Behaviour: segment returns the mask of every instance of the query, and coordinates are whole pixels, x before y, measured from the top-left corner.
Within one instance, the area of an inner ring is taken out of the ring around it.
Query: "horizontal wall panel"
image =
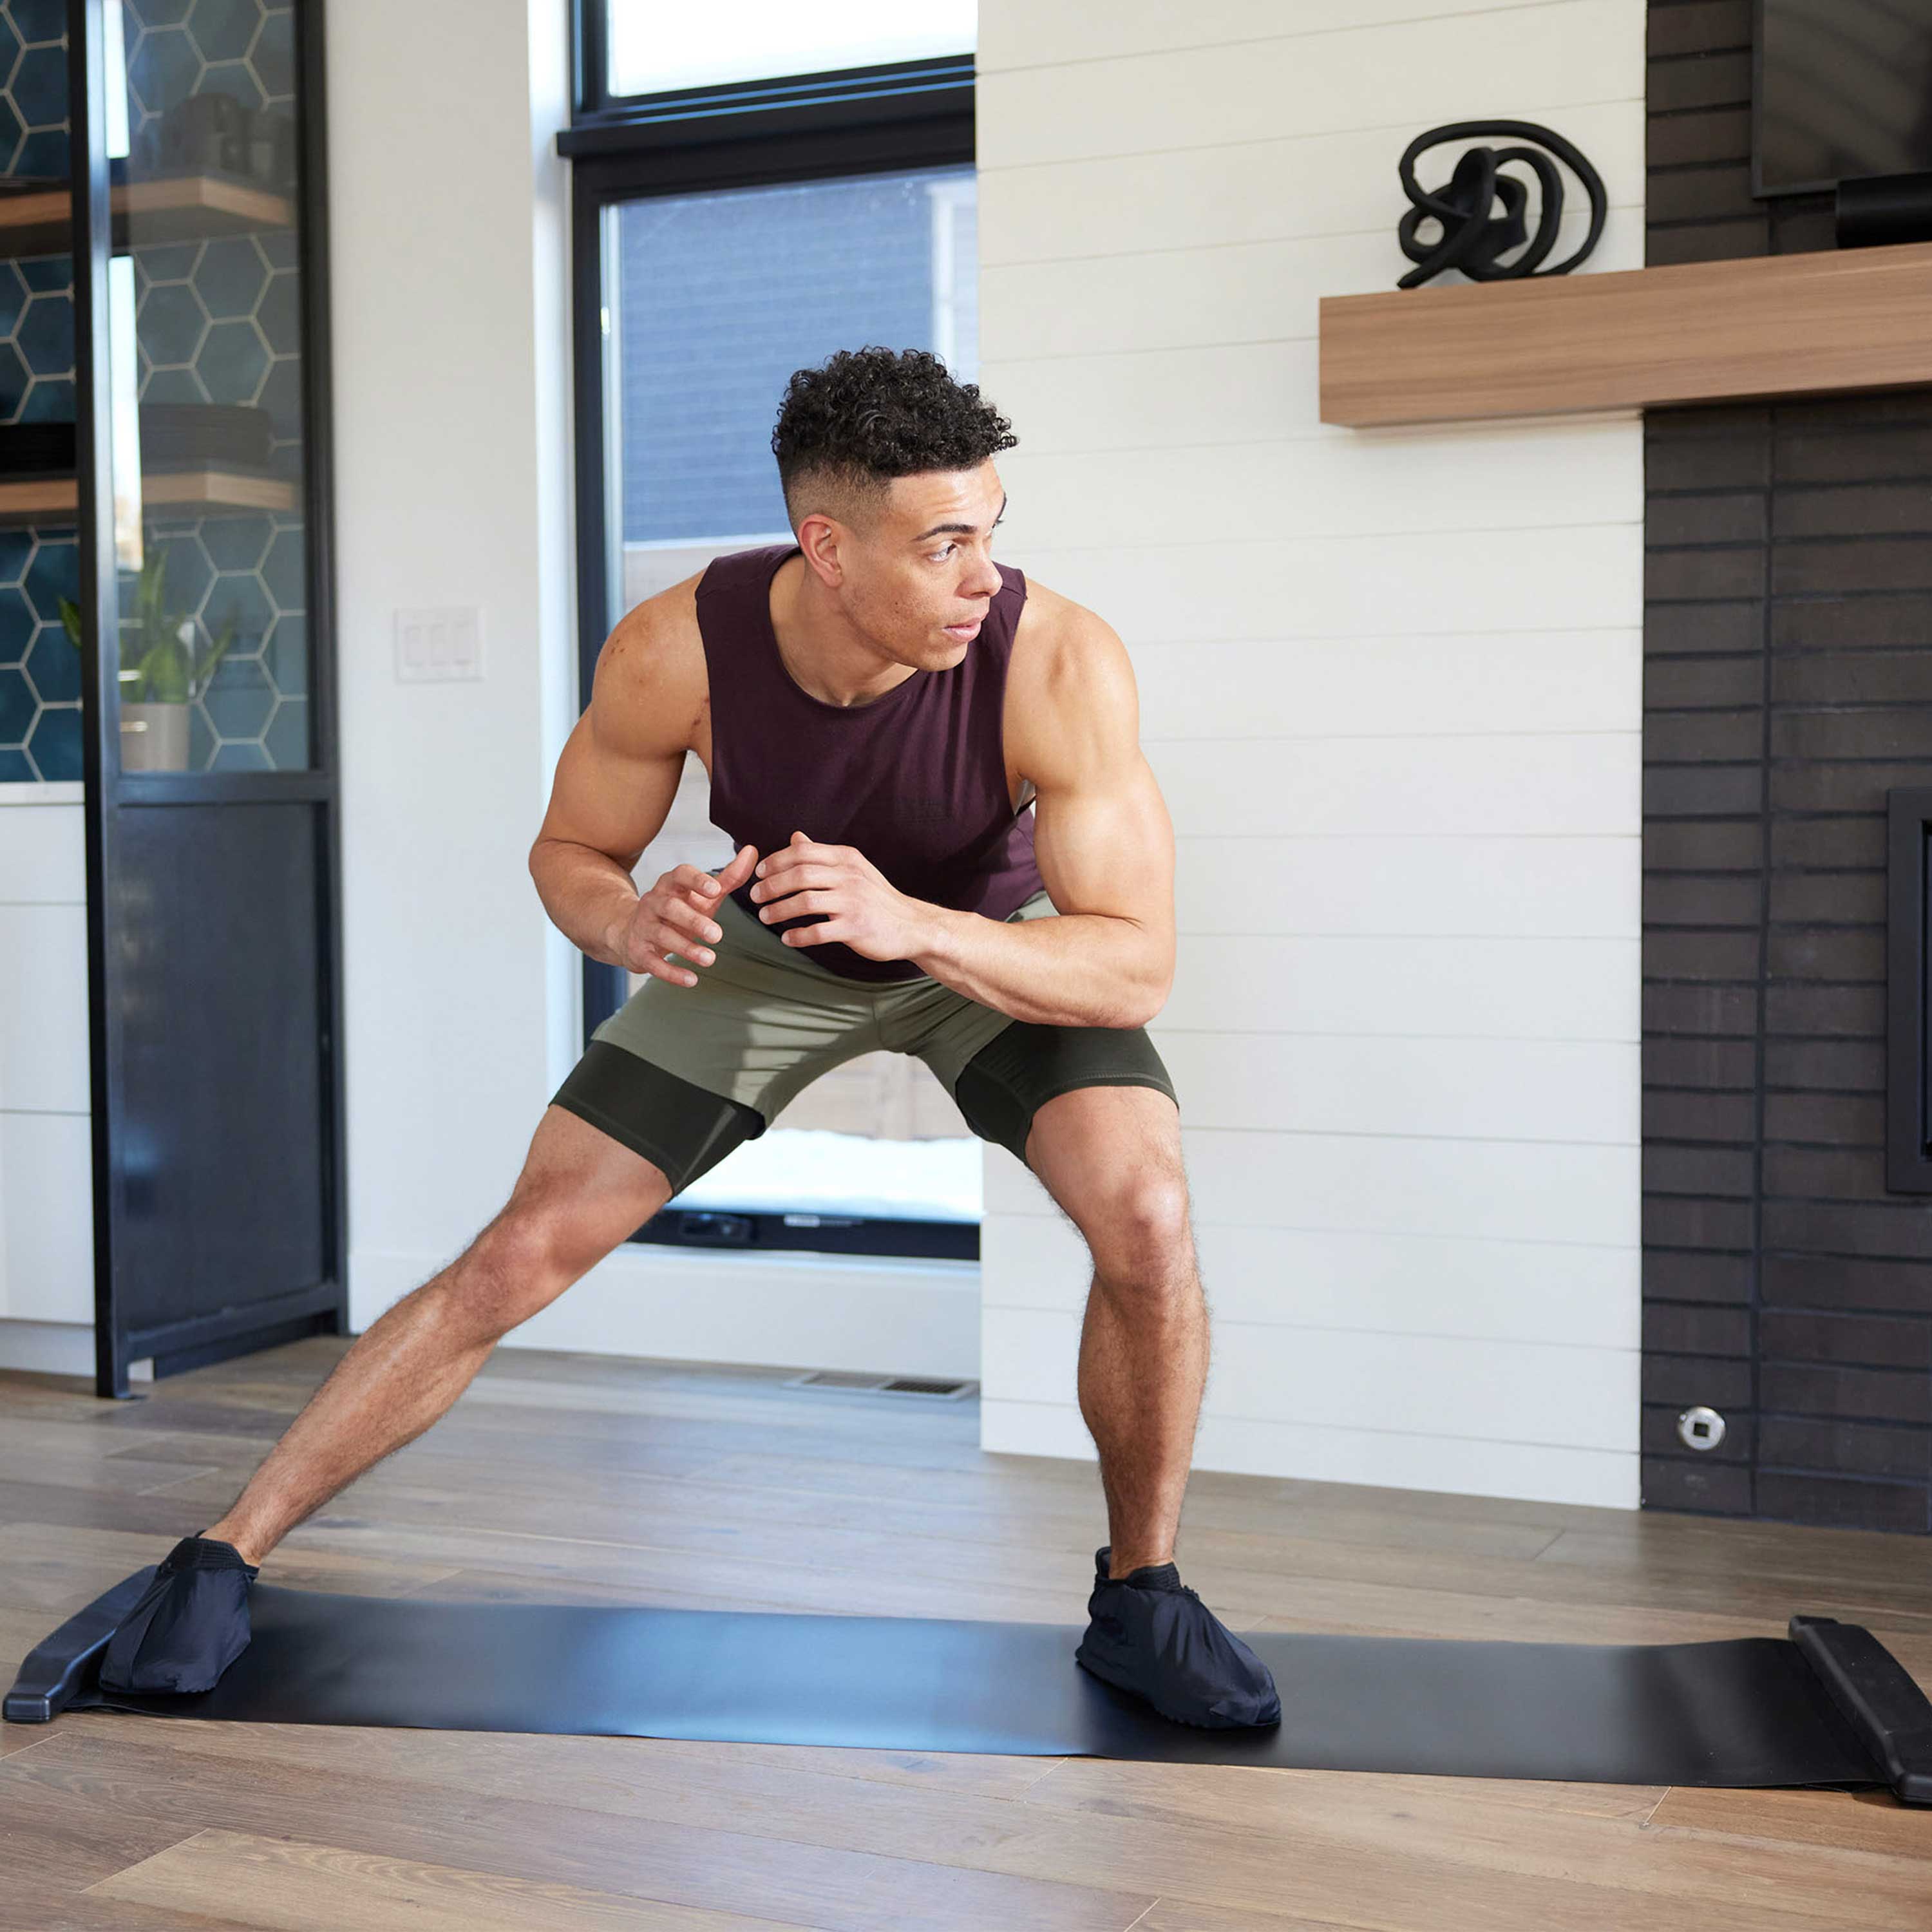
[[[1508,558],[1508,596],[1498,595],[1498,562],[1493,542],[1400,544],[1378,536],[1076,548],[1032,543],[1018,554],[1028,576],[1102,614],[1129,645],[1246,638],[1532,633],[1561,632],[1586,610],[1594,626],[1625,628],[1642,622],[1640,525],[1584,526],[1525,543]],[[1604,722],[1638,727],[1636,715]]]
[[[1394,1431],[1568,1448],[1636,1450],[1639,1370],[1636,1351],[1561,1348],[1498,1340],[1310,1330],[1288,1333],[1221,1320],[1202,1414],[1322,1426],[1370,1426]],[[981,1330],[985,1377],[1006,1400],[1075,1405],[1079,1317],[1063,1312],[1000,1308],[986,1310]]]
[[[1320,1133],[1250,1132],[1193,1127],[1183,1114],[1182,1139],[1196,1222],[1334,1231],[1381,1232],[1635,1247],[1640,1239],[1639,1150],[1635,1145],[1464,1140]],[[1059,1210],[1034,1173],[1001,1147],[988,1144],[983,1212],[1056,1215]]]
[[[1579,732],[1600,728],[1604,717],[1635,716],[1642,668],[1641,631],[1633,628],[1519,634],[1144,644],[1129,647],[1141,703],[1143,742],[1247,736],[1393,736]]]
[[[1547,0],[1299,0],[1290,12],[1277,0],[1218,0],[1212,9],[1177,10],[1168,0],[1113,0],[1105,12],[1105,40],[1097,44],[1091,0],[1029,0],[1024,8],[982,8],[975,62],[982,74],[1010,68],[1037,66],[1156,52],[1173,48],[1330,34],[1341,29],[1380,26],[1394,38],[1418,16],[1444,19],[1520,6],[1545,4]]]
[[[86,905],[86,893],[84,807],[80,802],[22,802],[14,795],[0,802],[0,905],[47,904]],[[40,787],[9,784],[0,788],[10,794],[40,791]]]
[[[980,166],[978,193],[983,266],[1323,236],[1378,232],[1391,236],[1408,206],[1397,170],[1402,149],[1429,122],[1408,129],[1387,125],[1314,134],[1299,133],[1177,152],[1111,154],[1099,159]],[[1642,104],[1633,99],[1565,108],[1532,105],[1512,116],[1548,124],[1559,114],[1561,130],[1594,161],[1606,178],[1636,184],[1616,203],[1608,220],[1642,226]],[[1444,142],[1429,151],[1418,166],[1426,187],[1447,183],[1463,152],[1483,142],[1474,136]],[[1257,180],[1294,180],[1318,176],[1331,187],[1322,195],[1262,196],[1253,192]]]
[[[1224,1130],[1467,1138],[1521,1144],[1545,1141],[1636,1145],[1638,1141],[1638,1043],[1172,1032],[1156,1022],[1147,1029],[1168,1068],[1190,1124]]]
[[[1000,465],[1016,530],[1051,530],[1057,545],[1108,547],[1118,542],[1126,515],[1136,506],[1158,502],[1160,543],[1269,542],[1289,531],[1298,537],[1424,535],[1489,527],[1512,532],[1512,543],[1531,541],[1518,532],[1625,520],[1642,486],[1641,448],[1622,422],[1608,422],[1565,432],[1565,426],[1501,434],[1490,428],[1460,437],[1426,439],[1406,446],[1383,441],[1314,447],[1298,442],[1047,455],[1018,452]],[[1560,533],[1535,539],[1560,544]]]
[[[1026,357],[1084,356],[1127,350],[1318,338],[1322,297],[1391,290],[1412,265],[1401,252],[1392,218],[1388,231],[984,268],[980,278],[982,340],[1024,342]],[[1608,225],[1585,273],[1635,268],[1642,264],[1642,230],[1628,221]],[[1559,255],[1580,246],[1587,230],[1587,215],[1565,208],[1555,251]],[[998,363],[988,358],[980,379],[988,394],[997,398]],[[1407,206],[1395,190],[1393,218]]]
[[[1639,841],[1634,829],[1617,836],[1355,836],[1268,837],[1209,832],[1177,838],[1176,902],[1180,932],[1188,934],[1388,934],[1409,938],[1455,934],[1530,938],[1585,936],[1630,939],[1636,934],[1640,891]]]
[[[1417,131],[1448,119],[1520,116],[1526,101],[1558,105],[1643,99],[1645,86],[1641,28],[1631,0],[1556,0],[1553,4],[1403,22],[1398,38],[1375,26],[1334,30],[1314,50],[1299,37],[1258,39],[1232,46],[1183,45],[1152,53],[987,71],[978,81],[982,165],[992,167],[1133,151],[1155,152],[1268,138],[1287,127],[1305,135],[1412,123]],[[1453,110],[1444,99],[1444,76],[1460,77]],[[1105,28],[1089,21],[1089,46],[1104,44]]]
[[[1280,1332],[1276,1339],[1252,1346],[1293,1347],[1299,1330],[1330,1329],[1540,1342],[1568,1347],[1634,1348],[1638,1345],[1636,1250],[1363,1232],[1314,1231],[1226,1226],[1196,1216],[1196,1234],[1206,1298],[1214,1319]],[[1085,1307],[1091,1264],[1078,1231],[1063,1219],[992,1213],[982,1222],[982,1306],[1078,1313]]]
[[[86,917],[84,904],[0,904],[0,1111],[89,1112],[91,1054]],[[15,814],[0,812],[0,822]]]
[[[85,1114],[28,1114],[0,1112],[0,1315],[11,1318],[56,1323],[92,1323],[94,1302],[91,1121]]]
[[[1221,940],[1189,934],[1179,940],[1174,989],[1155,1023],[1167,1032],[1275,1033],[1304,1035],[1637,1042],[1640,1036],[1636,940],[1386,938],[1245,938],[1237,949]]]
[[[1163,790],[1176,833],[1202,834],[1232,820],[1258,834],[1360,833],[1394,836],[1426,824],[1438,833],[1610,835],[1628,832],[1638,815],[1640,780],[1639,733],[1633,730],[1592,734],[1394,739],[1307,738],[1146,743],[1147,755]]]

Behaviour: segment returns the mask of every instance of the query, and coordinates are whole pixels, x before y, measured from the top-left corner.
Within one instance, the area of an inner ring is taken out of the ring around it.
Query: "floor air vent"
[[[929,1400],[959,1400],[976,1390],[975,1381],[864,1374],[853,1372],[822,1370],[809,1372],[788,1378],[782,1385],[790,1388],[826,1389],[914,1396]]]

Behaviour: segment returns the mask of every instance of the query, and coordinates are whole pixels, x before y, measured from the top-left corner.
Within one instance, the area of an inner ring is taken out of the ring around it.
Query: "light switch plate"
[[[399,609],[395,613],[395,674],[398,682],[478,680],[482,677],[481,613],[477,607],[443,607],[434,608]]]

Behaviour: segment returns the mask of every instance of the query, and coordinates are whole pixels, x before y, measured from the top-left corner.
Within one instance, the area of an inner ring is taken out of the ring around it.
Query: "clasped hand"
[[[758,904],[758,917],[769,925],[810,914],[824,914],[814,922],[779,934],[788,945],[806,946],[837,940],[866,958],[882,961],[914,957],[928,943],[930,906],[897,890],[856,848],[818,843],[796,830],[787,846],[774,850],[758,862],[748,896]]]

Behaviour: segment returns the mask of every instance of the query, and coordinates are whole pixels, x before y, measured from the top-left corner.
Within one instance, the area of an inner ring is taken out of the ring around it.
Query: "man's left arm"
[[[1174,834],[1162,796],[1138,742],[1138,699],[1129,655],[1113,629],[1091,613],[1076,609],[1042,678],[1042,702],[1027,704],[1015,762],[1035,786],[1035,851],[1042,881],[1059,916],[1004,921],[932,905],[923,943],[908,956],[935,979],[1018,1020],[1042,1024],[1131,1028],[1148,1023],[1166,1004],[1174,971]]]

